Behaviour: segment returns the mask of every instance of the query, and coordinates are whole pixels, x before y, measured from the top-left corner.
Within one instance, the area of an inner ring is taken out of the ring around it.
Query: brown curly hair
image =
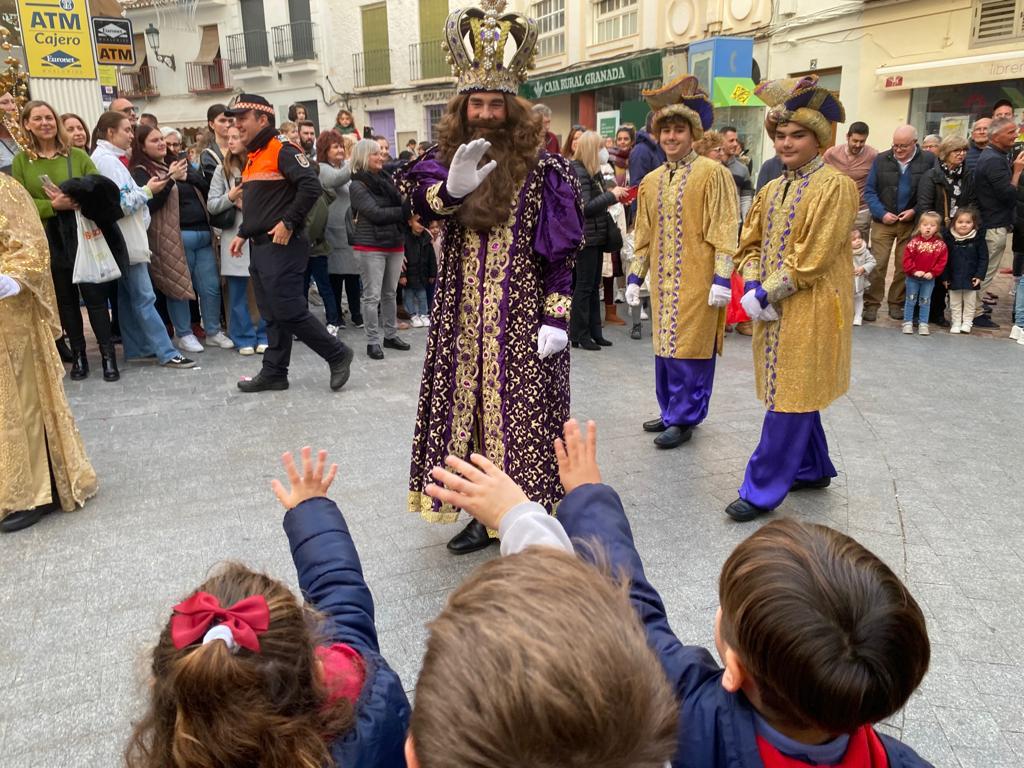
[[[497,160],[497,166],[476,191],[467,197],[456,213],[456,220],[470,230],[485,231],[507,221],[511,212],[514,200],[527,176],[537,163],[544,134],[541,117],[533,112],[531,102],[505,93],[506,119],[502,125],[483,129],[470,125],[467,116],[468,94],[460,94],[451,100],[439,126],[438,159],[446,165],[450,162],[459,146],[481,136],[487,138],[493,145],[484,160]]]
[[[315,652],[321,618],[306,606],[281,582],[238,563],[228,563],[197,589],[215,595],[225,607],[252,595],[264,595],[270,610],[269,630],[259,636],[259,653],[240,648],[233,654],[224,642],[197,643],[178,650],[173,645],[168,621],[152,654],[151,704],[142,720],[136,724],[124,755],[127,768],[206,768],[210,766],[258,766],[262,768],[321,768],[332,763],[328,741],[354,725],[353,705],[345,699],[330,703]]]

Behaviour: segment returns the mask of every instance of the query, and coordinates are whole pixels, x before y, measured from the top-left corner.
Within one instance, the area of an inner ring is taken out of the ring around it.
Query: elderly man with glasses
[[[110,106],[110,111],[119,112],[127,116],[133,129],[137,126],[139,119],[139,111],[129,99],[121,97],[114,100]]]
[[[919,148],[916,129],[908,124],[895,129],[891,149],[878,153],[870,171],[864,193],[872,217],[871,230],[871,249],[877,263],[876,274],[880,277],[865,291],[863,321],[875,321],[884,295],[884,280],[894,247],[896,260],[893,279],[888,292],[888,310],[890,318],[902,320],[905,295],[905,276],[902,269],[903,252],[913,233],[918,190],[922,177],[936,165],[936,156]]]

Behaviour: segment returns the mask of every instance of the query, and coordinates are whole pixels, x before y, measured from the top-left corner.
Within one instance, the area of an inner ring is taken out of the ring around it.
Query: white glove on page
[[[538,331],[538,356],[543,359],[556,354],[565,349],[568,344],[568,335],[566,331],[562,329],[547,325],[541,325]]]
[[[0,299],[16,296],[20,293],[22,288],[20,283],[16,280],[6,275],[0,274]]]
[[[756,296],[754,289],[750,289],[745,293],[741,299],[741,306],[752,321],[756,321],[760,319],[764,310],[761,306],[760,302]]]
[[[626,303],[630,306],[640,306],[640,286],[635,284],[628,284],[625,290],[625,297]]]
[[[721,308],[727,306],[731,299],[731,288],[712,283],[708,299],[709,306]]]
[[[461,145],[457,150],[450,164],[446,185],[449,194],[457,198],[462,198],[473,192],[496,167],[496,161],[492,160],[482,167],[478,168],[479,163],[492,145],[486,139],[476,139],[468,143]]]

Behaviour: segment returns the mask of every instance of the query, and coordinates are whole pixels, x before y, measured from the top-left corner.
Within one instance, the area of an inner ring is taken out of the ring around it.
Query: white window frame
[[[1024,0],[975,0],[972,9],[971,46],[976,47],[997,44],[1001,44],[1018,40],[1024,40]],[[1013,7],[1013,15],[1010,26],[1010,30],[998,35],[990,33],[980,38],[982,13],[988,5],[991,12],[997,6],[1006,6],[1012,3]]]
[[[424,106],[425,133],[429,142],[433,143],[437,141],[436,128],[443,118],[446,107],[446,104],[429,104]],[[432,118],[432,110],[437,110],[438,120],[433,123]]]
[[[639,0],[595,0],[592,7],[594,20],[593,35],[594,44],[610,43],[639,33]]]
[[[565,54],[565,0],[538,0],[530,5],[530,16],[538,22],[539,32],[537,48],[537,58],[545,58]]]

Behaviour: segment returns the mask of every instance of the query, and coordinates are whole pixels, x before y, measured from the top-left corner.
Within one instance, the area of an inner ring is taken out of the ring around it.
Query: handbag
[[[234,206],[219,213],[209,215],[209,222],[211,227],[222,230],[226,230],[230,229],[234,226],[237,209]]]
[[[113,281],[121,278],[121,273],[103,233],[95,223],[76,210],[75,214],[78,231],[78,245],[72,279],[73,284],[87,283],[92,284],[99,284]]]
[[[607,230],[607,240],[604,246],[605,252],[611,253],[616,252],[621,250],[623,246],[623,240],[621,232],[615,220],[609,212],[604,213]]]
[[[120,228],[127,247],[130,264],[150,263],[151,253],[146,228],[143,222],[143,215],[141,210],[122,218],[117,223]]]

